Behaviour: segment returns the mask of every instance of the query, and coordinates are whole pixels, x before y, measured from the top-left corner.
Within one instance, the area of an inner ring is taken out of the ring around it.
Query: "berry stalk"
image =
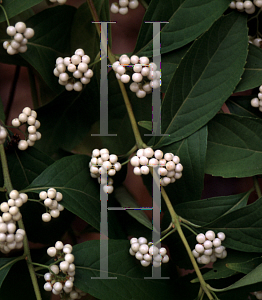
[[[10,23],[6,12],[4,7],[0,4],[1,9],[2,9],[5,16],[6,21],[8,26],[10,26]],[[3,1],[0,2],[1,4],[2,2]]]
[[[39,288],[36,276],[32,262],[29,245],[28,240],[26,234],[25,234],[23,242],[24,246],[24,258],[26,259],[31,279],[37,300],[42,300],[41,294]],[[4,186],[9,194],[13,189],[9,173],[7,161],[3,143],[0,146],[0,155],[1,159],[2,169],[4,180]],[[25,228],[22,219],[18,221],[18,224],[19,228],[25,230]]]
[[[201,287],[206,294],[210,300],[214,300],[214,299],[208,288],[206,283],[202,275],[194,257],[191,250],[189,245],[183,232],[180,223],[179,218],[174,209],[167,194],[166,193],[163,187],[161,189],[161,193],[167,206],[171,216],[173,224],[174,224],[177,231],[185,247],[189,257],[191,261],[197,275],[199,279]]]

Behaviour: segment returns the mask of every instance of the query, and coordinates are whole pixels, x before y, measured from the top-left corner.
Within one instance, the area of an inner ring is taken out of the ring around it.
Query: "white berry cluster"
[[[129,253],[133,256],[135,256],[140,262],[142,266],[146,267],[150,265],[151,264],[155,267],[160,267],[162,263],[166,263],[169,261],[169,257],[167,254],[166,248],[162,247],[163,248],[159,248],[155,246],[151,243],[147,244],[147,239],[143,237],[139,237],[141,238],[133,238],[130,240],[131,248],[130,246]]]
[[[251,106],[254,107],[258,108],[260,112],[261,111],[262,113],[262,84],[259,88],[259,91],[258,96],[251,99]]]
[[[262,42],[261,44],[262,40],[261,38],[253,38],[252,36],[248,36],[249,40],[249,44],[250,43],[260,48],[261,48]]]
[[[118,156],[114,154],[109,154],[109,150],[105,148],[100,150],[95,148],[92,152],[92,157],[89,164],[91,178],[97,178],[98,182],[103,185],[103,188],[104,192],[109,194],[113,192],[114,189],[113,184],[113,180],[111,177],[115,175],[117,171],[120,171],[122,166],[120,162],[118,162]],[[105,174],[107,173],[108,177],[109,178],[105,180],[99,175]]]
[[[257,7],[261,8],[262,6],[262,1],[260,0],[254,0],[252,1],[248,0],[242,1],[244,0],[237,0],[235,1],[231,1],[230,6],[231,9],[236,9],[240,12],[245,12],[248,14],[252,14],[255,12],[256,8]]]
[[[161,177],[160,178],[160,182],[161,186],[166,186],[170,183],[174,182],[182,177],[183,166],[180,162],[180,158],[172,153],[167,153],[163,154],[162,150],[157,150],[155,151],[151,148],[147,148],[143,149],[139,149],[136,153],[136,156],[133,156],[130,161],[131,165],[134,166],[133,171],[135,175],[147,175],[149,172],[149,167],[155,167],[159,166],[158,173]]]
[[[113,69],[116,73],[116,78],[120,80],[124,83],[128,83],[131,78],[133,82],[130,85],[130,90],[136,93],[137,98],[144,98],[148,94],[152,93],[152,89],[156,89],[160,87],[160,78],[161,74],[160,71],[157,71],[157,67],[155,63],[150,63],[148,57],[139,57],[134,55],[129,58],[126,54],[120,55],[119,61],[115,61],[112,66]],[[126,67],[132,68],[131,75],[126,74]]]
[[[73,91],[71,90],[80,91],[83,89],[83,84],[85,85],[89,83],[91,78],[93,77],[93,71],[87,67],[90,61],[90,57],[84,53],[84,49],[77,49],[74,54],[70,57],[64,57],[66,58],[58,57],[56,60],[56,66],[53,72],[56,77],[59,77],[58,84],[65,86],[66,91]]]
[[[66,3],[68,1],[66,0],[49,0],[50,2],[55,3],[57,2],[58,4],[62,5]]]
[[[36,141],[41,139],[41,133],[36,130],[40,128],[40,122],[36,119],[37,115],[36,111],[35,111],[28,107],[25,107],[19,115],[18,118],[14,118],[12,121],[12,126],[17,127],[18,127],[26,123],[27,123],[27,132],[28,130],[27,140],[20,140],[18,144],[18,149],[23,150],[27,150],[28,146],[32,146],[34,145]]]
[[[201,233],[196,236],[196,241],[197,239],[198,244],[195,245],[195,249],[191,250],[195,258],[197,258],[197,262],[200,264],[207,264],[211,262],[215,262],[217,258],[224,259],[227,255],[227,253],[226,249],[221,243],[225,238],[225,234],[222,232],[217,233],[217,238],[212,230],[208,230],[205,234]]]
[[[138,0],[119,0],[117,4],[117,2],[112,3],[110,9],[112,13],[119,13],[123,15],[126,15],[128,13],[128,9],[135,9],[137,8],[139,4]]]
[[[28,196],[24,193],[20,193],[16,190],[12,190],[9,195],[9,198],[7,202],[1,202],[0,208],[2,215],[0,218],[0,251],[5,254],[9,253],[12,249],[21,249],[23,246],[23,240],[26,232],[22,229],[16,229],[16,222],[20,220],[22,216],[19,209],[23,204],[27,202]]]
[[[44,222],[48,222],[51,221],[51,217],[56,218],[58,218],[60,214],[60,212],[64,210],[64,206],[59,203],[63,198],[63,197],[62,193],[56,191],[56,189],[52,188],[50,188],[46,191],[41,191],[39,194],[39,198],[44,201],[44,204],[49,212],[42,214],[42,219]]]
[[[13,55],[19,53],[23,53],[27,51],[27,45],[28,39],[32,38],[34,35],[34,30],[31,28],[27,28],[25,23],[23,22],[18,22],[13,26],[8,26],[6,30],[7,34],[11,37],[11,40],[5,41],[4,40],[3,47],[3,48],[7,50],[8,55]]]
[[[5,141],[7,136],[7,130],[5,129],[6,128],[0,125],[0,144],[4,144]]]
[[[262,299],[262,291],[257,291],[253,293],[256,297],[258,299]]]
[[[47,291],[52,291],[53,294],[62,296],[61,298],[70,300],[73,299],[79,299],[87,294],[74,286],[73,281],[74,283],[75,268],[74,259],[74,255],[70,252],[72,252],[72,246],[69,244],[64,245],[60,240],[55,243],[55,247],[50,247],[47,249],[47,253],[50,257],[54,257],[55,259],[59,261],[59,266],[56,264],[52,264],[50,267],[50,272],[46,273],[44,276],[45,281],[44,288]]]

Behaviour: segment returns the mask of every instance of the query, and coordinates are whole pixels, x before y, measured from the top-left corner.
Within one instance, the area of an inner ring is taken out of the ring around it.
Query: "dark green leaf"
[[[229,196],[217,197],[195,201],[185,202],[175,206],[175,210],[177,214],[193,223],[199,225],[203,225],[212,222],[218,218],[240,208],[245,206],[247,204],[248,198],[251,192],[246,192],[248,193],[243,193],[236,195]]]
[[[140,121],[139,120],[138,125],[150,131],[152,131],[152,121]]]
[[[152,269],[149,267],[146,268],[141,266],[138,260],[130,255],[129,252],[130,245],[129,241],[117,240],[109,240],[108,259],[108,277],[117,277],[117,279],[90,279],[93,277],[100,277],[100,241],[90,241],[74,246],[73,251],[75,258],[76,271],[74,284],[82,290],[102,300],[113,299],[119,299],[123,300],[128,299],[152,299],[152,294],[154,298],[165,299],[171,299],[174,292],[174,281],[164,279],[158,280],[144,279],[144,277],[152,277]]]
[[[244,286],[253,284],[258,283],[262,281],[262,264],[259,265],[249,273],[238,281],[228,287],[223,290],[226,291],[242,287]]]
[[[262,82],[262,50],[258,47],[254,45],[250,44],[249,45],[249,50],[245,67],[245,70],[242,76],[241,80],[234,91],[235,92],[239,92],[254,88],[260,86]]]
[[[161,52],[166,53],[181,47],[192,41],[209,28],[215,20],[217,20],[227,8],[230,2],[227,0],[222,0],[218,2],[214,0],[205,0],[200,2],[196,5],[195,0],[184,0],[178,1],[166,0],[164,1],[156,0],[151,1],[144,17],[144,21],[159,21],[170,22],[167,24],[163,24],[161,32]],[[153,33],[152,24],[145,24],[142,25],[134,52],[139,52],[140,55],[152,56],[153,43],[152,38]]]
[[[204,169],[206,152],[207,142],[207,127],[205,126],[199,130],[180,142],[174,143],[168,146],[160,149],[166,153],[170,152],[180,157],[180,161],[183,166],[183,176],[178,180],[174,183],[170,184],[165,188],[170,198],[173,203],[179,203],[187,201],[197,200],[201,198],[202,191],[204,186]]]
[[[256,175],[262,173],[262,122],[260,119],[241,117],[235,115],[223,114],[219,114],[209,123],[208,128],[209,129],[207,155],[206,162],[206,173],[216,176],[231,177],[246,177]]]
[[[13,258],[0,258],[0,287],[1,287],[3,282],[9,271],[13,265],[17,260],[17,258],[15,257]]]
[[[231,95],[234,88],[238,82],[242,73],[247,53],[247,41],[246,20],[244,16],[238,13],[232,13],[221,18],[203,35],[195,42],[181,61],[170,83],[163,102],[162,109],[162,133],[169,135],[163,136],[158,140],[157,147],[166,145],[182,139],[196,131],[213,118],[227,98]]]
[[[100,40],[96,30],[96,24],[92,23],[93,22],[93,18],[88,6],[87,3],[85,3],[79,7],[76,13],[72,24],[71,45],[71,52],[73,52],[79,48],[83,48],[86,54],[90,56],[92,62],[100,52]],[[108,1],[102,0],[95,0],[94,3],[100,21],[110,21],[109,14],[109,8]],[[109,31],[109,41],[110,39],[110,29]],[[109,30],[111,25],[108,25]],[[101,58],[99,56],[97,59]]]
[[[188,50],[191,45],[187,45],[181,48],[165,54],[161,56],[161,92],[165,93],[172,78],[174,73],[176,70],[181,60]]]
[[[20,190],[24,188],[28,185],[39,175],[50,165],[54,162],[51,158],[46,155],[33,147],[28,149],[25,151],[19,151],[21,150],[11,151],[7,156],[7,160],[9,169],[10,177],[11,175],[12,185],[16,188],[14,189]]]
[[[25,260],[20,261],[13,265],[2,285],[0,291],[0,299],[7,300],[5,299],[12,300],[17,300],[15,299],[24,300],[37,300],[35,295],[34,290],[28,269]],[[45,284],[43,278],[40,278],[38,282],[40,287],[41,296],[43,300],[50,299],[50,293],[48,293],[41,287]],[[15,283],[15,288],[14,286]]]
[[[129,192],[123,187],[119,187],[119,188],[115,190],[115,196],[118,201],[122,207],[131,208],[140,208],[137,203]],[[136,209],[138,210],[128,210],[127,208],[126,212],[129,214],[139,222],[151,230],[152,230],[152,221],[149,220],[142,210]]]
[[[231,262],[226,264],[227,268],[234,270],[238,272],[244,273],[247,274],[250,272],[259,265],[262,264],[262,259],[261,257],[257,257],[248,261],[242,262]]]
[[[63,196],[61,203],[66,208],[84,220],[95,228],[99,230],[100,226],[100,202],[99,185],[96,180],[90,177],[89,162],[90,158],[84,155],[74,155],[58,160],[49,167],[28,186],[27,191],[40,193],[38,192],[45,190],[49,187],[53,187],[62,192]]]
[[[70,151],[86,136],[90,129],[93,120],[94,106],[94,101],[98,101],[96,82],[95,81],[91,81],[82,93],[72,91],[71,93],[66,91],[61,94],[51,102],[37,110],[38,116],[41,123],[41,128],[42,138],[36,146],[43,151],[51,155],[59,149]]]
[[[3,1],[3,3],[1,4],[5,9],[7,13],[7,15],[9,19],[30,8],[43,1],[41,0],[18,0],[20,1],[14,0],[9,0],[7,1]],[[0,22],[2,22],[6,20],[3,12],[1,8],[0,13]]]
[[[261,216],[262,202],[262,198],[260,198],[255,202],[232,212],[228,213],[215,221],[204,226],[203,229],[213,230],[217,232],[221,231],[225,233],[226,237],[227,238],[223,241],[223,245],[229,248],[245,252],[262,252],[262,242],[261,238],[262,232],[262,221]]]
[[[69,52],[69,37],[71,30],[71,26],[76,9],[74,7],[63,5],[47,9],[37,14],[28,20],[27,25],[35,30],[35,34],[33,38],[28,41],[28,51],[20,55],[37,70],[49,87],[58,93],[62,91],[65,88],[58,84],[58,78],[53,74],[53,70],[55,67],[56,57],[63,56],[66,54],[70,56],[74,54]]]
[[[225,259],[217,259],[217,260],[213,265],[213,269],[203,275],[203,278],[206,280],[217,279],[226,278],[231,276],[239,272],[239,268],[234,269],[229,267],[230,265],[235,266],[245,265],[249,263],[251,259],[257,260],[257,254],[253,253],[245,253],[231,250],[227,252],[229,253]],[[199,282],[199,278],[195,278],[195,279],[191,281],[192,283]]]
[[[226,104],[229,109],[231,113],[239,116],[248,117],[259,118],[261,117],[261,113],[258,108],[252,107],[250,102],[252,98],[257,97],[257,95],[252,95],[248,96],[238,96],[230,97],[226,103]]]

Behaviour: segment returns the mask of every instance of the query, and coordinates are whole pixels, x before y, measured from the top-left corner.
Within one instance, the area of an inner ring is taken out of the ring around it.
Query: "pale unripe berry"
[[[217,236],[222,242],[224,240],[226,236],[225,235],[223,232],[219,232],[218,234],[217,232]]]
[[[158,248],[155,246],[150,246],[149,249],[149,251],[148,251],[150,255],[155,256],[158,254]]]
[[[131,248],[134,252],[137,252],[139,250],[140,244],[138,243],[132,243]]]
[[[142,244],[141,246],[140,244],[139,251],[140,253],[145,254],[148,252],[148,248],[149,249],[147,244]]]
[[[138,251],[138,253],[137,251],[135,255],[136,259],[141,260],[143,260],[143,254]]]
[[[221,240],[219,238],[215,238],[213,241],[213,243],[214,247],[218,247],[221,246]]]
[[[67,272],[69,267],[69,265],[68,261],[63,261],[59,264],[60,270],[62,270],[63,272]]]
[[[119,9],[119,13],[123,15],[127,14],[128,12],[128,7],[120,7]]]
[[[195,249],[199,254],[200,252],[200,254],[204,252],[204,250],[205,250],[203,245],[199,244],[197,244],[195,245]]]
[[[215,238],[215,233],[211,230],[209,231],[207,231],[205,235],[208,240],[213,241]]]
[[[136,9],[138,7],[139,3],[137,0],[133,0],[129,1],[129,8],[132,9]]]
[[[117,3],[112,3],[110,9],[111,12],[114,13],[118,13],[119,11],[119,7]]]
[[[54,257],[57,253],[57,251],[55,247],[50,247],[47,249],[47,253],[50,257]]]
[[[59,267],[56,265],[52,265],[50,268],[51,271],[55,274],[59,274]]]
[[[9,36],[14,36],[16,34],[16,30],[14,26],[8,26],[6,30],[6,31]]]
[[[33,37],[34,35],[34,30],[31,28],[26,28],[23,34],[25,38],[29,39]]]
[[[138,241],[138,239],[136,238],[132,238],[130,241],[131,246],[133,243],[137,243]]]
[[[146,96],[146,92],[143,90],[139,89],[136,93],[136,96],[139,98],[144,98]]]
[[[213,244],[210,240],[206,240],[204,243],[204,247],[205,249],[209,249],[212,248]]]
[[[66,261],[70,264],[74,262],[74,255],[70,254],[66,254],[65,257],[65,261]]]
[[[23,140],[20,140],[18,144],[18,149],[21,150],[26,150],[28,148],[28,144],[27,141]]]
[[[47,291],[52,291],[52,286],[50,282],[46,282],[44,285],[44,289]]]
[[[44,222],[48,222],[51,221],[51,215],[49,213],[46,213],[42,214],[42,219]]]

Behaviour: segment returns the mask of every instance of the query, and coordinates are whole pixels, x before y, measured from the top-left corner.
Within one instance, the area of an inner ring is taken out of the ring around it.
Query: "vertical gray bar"
[[[101,207],[101,211],[100,232],[100,277],[91,277],[91,279],[117,279],[117,277],[108,277],[108,227],[107,208],[108,194],[104,192],[102,183],[101,185],[100,183],[100,191]],[[107,180],[107,172],[102,172],[101,177],[101,181],[104,182]]]
[[[145,136],[170,136],[167,134],[161,134],[161,94],[160,87],[158,88],[153,89],[152,94],[152,116],[153,114],[152,123],[152,134],[145,134]],[[169,23],[167,22],[144,22],[147,23],[153,23],[153,61],[156,65],[158,70],[160,70],[160,75],[161,73],[161,54],[160,50],[161,46],[160,35],[161,27],[161,23]],[[161,75],[160,77],[160,84],[161,82]]]
[[[107,60],[108,30],[108,23],[113,23],[111,22],[98,22],[101,24],[100,41],[100,51],[101,67],[100,72],[101,70],[100,83],[100,134],[90,134],[93,136],[117,136],[117,134],[108,134],[108,89],[107,68],[108,68],[107,64]]]
[[[152,226],[153,230],[152,237],[152,241],[155,246],[159,248],[160,248],[160,244],[156,245],[155,244],[155,242],[159,241],[161,237],[161,235],[160,230],[161,232],[160,223],[161,203],[161,197],[160,180],[160,176],[158,171],[160,166],[156,166],[158,167],[153,168],[153,215]],[[143,279],[170,279],[170,277],[161,277],[161,266],[156,268],[152,266],[152,277],[146,277]]]

